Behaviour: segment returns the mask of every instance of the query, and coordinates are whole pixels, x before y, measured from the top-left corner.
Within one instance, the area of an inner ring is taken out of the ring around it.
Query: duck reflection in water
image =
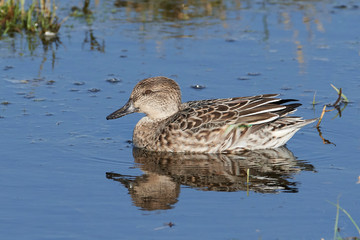
[[[298,192],[297,182],[292,181],[293,175],[301,171],[314,171],[313,165],[309,164],[304,161],[296,159],[292,152],[285,147],[280,148],[251,151],[246,151],[240,154],[217,154],[183,153],[155,152],[137,148],[133,148],[133,154],[135,161],[144,174],[140,176],[123,175],[119,173],[107,172],[106,177],[122,183],[128,189],[134,204],[144,210],[153,210],[168,209],[172,208],[177,201],[180,193],[180,186],[182,185],[204,191],[222,191],[226,192],[243,191],[252,191],[262,193],[272,193],[285,192],[294,193]]]

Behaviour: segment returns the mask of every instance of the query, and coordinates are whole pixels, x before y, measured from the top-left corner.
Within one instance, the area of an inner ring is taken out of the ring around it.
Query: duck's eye
[[[150,94],[154,92],[150,90],[146,90],[144,93],[145,95],[149,95]]]

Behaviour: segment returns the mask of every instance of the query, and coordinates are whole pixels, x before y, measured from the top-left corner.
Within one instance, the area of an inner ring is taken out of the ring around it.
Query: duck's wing
[[[256,125],[273,122],[273,121],[295,111],[297,107],[301,105],[300,103],[282,104],[298,100],[290,99],[286,99],[284,100],[277,98],[278,94],[266,94],[257,96],[222,99],[195,101],[184,103],[181,111],[172,118],[169,125],[170,128],[185,130],[191,130],[193,133],[203,129],[212,129],[221,127],[225,125],[229,125],[238,124],[246,126]]]

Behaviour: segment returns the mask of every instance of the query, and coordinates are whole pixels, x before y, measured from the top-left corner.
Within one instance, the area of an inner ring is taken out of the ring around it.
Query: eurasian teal
[[[131,113],[138,112],[147,114],[136,124],[133,134],[133,143],[135,147],[152,151],[175,152],[205,152],[209,153],[222,152],[237,152],[248,150],[276,148],[282,146],[302,127],[317,120],[315,119],[304,120],[300,117],[286,116],[295,111],[302,104],[296,103],[284,104],[298,100],[290,99],[280,99],[276,97],[280,94],[266,94],[254,96],[192,101],[181,103],[181,92],[179,86],[174,80],[161,76],[144,79],[135,86],[127,103],[120,109],[107,116],[107,120],[119,118]]]

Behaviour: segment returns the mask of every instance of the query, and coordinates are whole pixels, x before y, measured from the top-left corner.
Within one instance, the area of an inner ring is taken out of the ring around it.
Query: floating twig
[[[342,90],[342,88],[340,88],[340,90],[338,92],[338,97],[334,104],[332,105],[335,107],[338,105],[341,100]]]
[[[326,109],[326,105],[324,105],[321,115],[316,126],[316,128],[319,128],[319,126],[325,113]]]
[[[323,144],[334,144],[332,145],[336,146],[335,144],[328,140],[323,137],[320,128],[320,124],[326,112],[330,112],[335,110],[335,108],[338,112],[336,116],[334,117],[340,116],[341,118],[341,114],[342,110],[344,110],[347,104],[348,100],[344,94],[342,92],[342,88],[338,89],[333,85],[331,84],[332,87],[336,90],[338,94],[338,98],[336,100],[333,104],[324,105],[316,127],[318,131],[319,135],[323,142]],[[340,109],[340,105],[342,101],[345,102],[345,107],[342,109]],[[313,107],[315,103],[315,93],[314,95],[313,102]],[[327,110],[327,107],[331,107],[332,109]],[[343,101],[342,99],[343,97]]]
[[[344,103],[345,102],[349,102],[348,98],[342,93],[340,93],[343,98]],[[333,84],[330,84],[339,94],[340,90],[336,88]]]
[[[327,112],[334,111],[335,109],[339,112],[338,113],[335,117],[340,116],[341,118],[341,114],[342,110],[344,110],[346,106],[349,101],[347,97],[342,93],[342,88],[339,89],[334,86],[335,85],[330,84],[337,92],[338,93],[338,97],[336,101],[332,104],[324,105],[321,115],[318,122],[316,126],[316,128],[319,128],[321,122],[324,116],[325,112]],[[344,102],[345,104],[344,108],[340,109],[340,106],[341,102]],[[326,110],[326,106],[331,107],[333,107],[333,109]],[[313,107],[315,103],[315,93],[314,95],[313,102]]]

